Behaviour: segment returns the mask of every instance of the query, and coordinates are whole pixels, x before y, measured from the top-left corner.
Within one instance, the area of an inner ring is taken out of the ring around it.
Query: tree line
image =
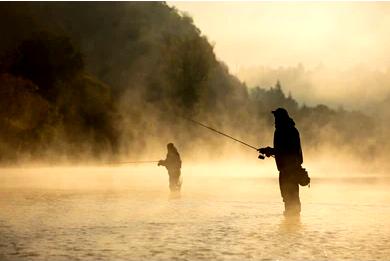
[[[284,93],[282,83],[278,82],[271,88],[249,88],[230,73],[227,66],[217,60],[212,46],[188,16],[162,2],[134,3],[96,3],[0,3],[0,33],[6,37],[0,45],[0,161],[7,162],[41,159],[56,160],[63,158],[78,161],[88,158],[99,159],[121,155],[137,157],[171,141],[181,144],[181,149],[188,152],[200,149],[214,153],[224,150],[219,139],[180,120],[178,115],[184,115],[201,120],[236,136],[257,143],[269,143],[273,128],[271,110],[277,107],[285,107],[295,119],[307,146],[314,149],[327,144],[357,154],[376,152],[377,140],[381,139],[380,126],[370,117],[358,111],[335,110],[323,105],[312,107],[301,105],[291,96]],[[363,137],[370,142],[369,146],[357,146]]]

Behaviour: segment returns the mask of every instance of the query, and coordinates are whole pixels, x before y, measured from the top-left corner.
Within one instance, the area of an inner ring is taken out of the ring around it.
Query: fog
[[[390,110],[387,89],[390,77],[385,56],[388,46],[388,3],[235,3],[92,2],[0,2],[0,192],[0,260],[340,260],[384,260],[389,258],[390,200],[389,196]],[[256,148],[273,145],[274,120],[271,111],[279,107],[286,108],[300,133],[304,162],[311,178],[310,186],[299,186],[302,205],[301,217],[284,218],[277,171],[274,158],[258,159]],[[165,158],[169,142],[174,143],[182,159],[181,177],[183,182],[180,193],[169,193],[167,169],[157,166],[157,161]],[[244,145],[201,126],[188,119],[196,120],[248,144]]]
[[[166,143],[174,142],[185,162],[204,163],[219,161],[241,162],[256,160],[257,152],[186,120],[181,116],[194,119],[257,147],[271,145],[274,127],[271,109],[286,107],[300,132],[306,165],[321,158],[338,159],[341,165],[371,166],[375,170],[387,168],[387,157],[390,147],[388,140],[387,72],[379,70],[386,64],[379,60],[370,71],[364,67],[346,71],[336,66],[327,52],[319,48],[312,57],[313,47],[322,43],[321,38],[308,36],[319,27],[318,35],[336,17],[342,18],[341,27],[330,26],[325,37],[334,39],[347,30],[351,39],[369,33],[366,27],[350,32],[347,27],[360,19],[378,21],[380,13],[388,9],[386,4],[328,4],[305,4],[303,9],[298,3],[280,6],[280,19],[274,19],[273,28],[263,29],[261,21],[253,20],[256,25],[252,37],[258,37],[256,29],[266,30],[261,34],[265,42],[275,40],[280,43],[291,44],[292,52],[303,58],[308,57],[321,61],[320,57],[329,59],[323,67],[314,67],[309,60],[291,60],[282,51],[274,64],[267,61],[267,56],[280,51],[278,45],[258,46],[263,52],[251,51],[256,60],[265,67],[241,70],[238,78],[231,73],[236,66],[221,51],[219,43],[229,43],[229,39],[218,40],[203,24],[196,10],[185,15],[181,3],[177,10],[166,3],[82,3],[76,7],[67,3],[2,3],[0,32],[7,36],[0,46],[0,86],[2,107],[0,113],[0,159],[3,165],[59,164],[82,165],[138,160],[157,160],[164,157]],[[267,4],[243,4],[237,11],[255,13],[256,8],[262,8],[262,19],[270,19],[279,7],[277,3]],[[241,28],[253,15],[238,19],[234,25],[222,27],[220,33],[237,32],[236,41],[258,43],[244,38],[249,33]],[[306,10],[316,20],[303,30],[295,43],[286,39],[307,22],[300,14]],[[351,53],[355,58],[359,45],[351,40],[339,43],[350,46]],[[222,3],[218,14],[231,11],[236,3]],[[371,42],[379,43],[377,36],[382,34],[381,27],[377,26]],[[236,55],[251,50],[235,44],[240,51],[228,50]],[[208,8],[203,17],[216,8],[214,3],[204,3]],[[297,45],[308,53],[306,57],[294,51]],[[284,39],[266,36],[271,30]],[[219,22],[217,15],[209,19],[217,19],[209,26],[217,26]],[[315,41],[307,45],[302,43],[305,38]],[[346,10],[354,10],[350,16],[344,17]],[[338,55],[344,48],[333,48]],[[349,60],[351,56],[346,55],[340,60]],[[364,52],[367,56],[376,57],[372,53]],[[248,69],[253,64],[248,57]],[[263,59],[257,59],[255,54],[262,55]],[[285,24],[291,20],[291,28]],[[342,62],[343,67],[352,65]],[[329,46],[329,41],[320,48]]]
[[[384,71],[380,70],[373,70],[368,67],[358,66],[342,70],[339,70],[332,67],[321,66],[311,69],[305,68],[301,63],[300,65],[289,67],[280,67],[276,68],[260,66],[256,67],[249,67],[240,69],[237,75],[251,87],[260,86],[266,88],[273,85],[278,79],[286,85],[286,92],[292,93],[298,102],[311,106],[319,104],[326,104],[333,108],[338,108],[342,107],[351,110],[358,110],[363,111],[370,115],[384,114],[387,109],[386,104],[390,94],[388,87],[390,84],[389,70]]]
[[[389,225],[389,179],[377,176],[359,177],[353,171],[338,169],[338,174],[347,178],[329,178],[327,173],[311,172],[313,179],[311,188],[301,187],[301,199],[304,205],[301,220],[284,219],[280,213],[282,209],[277,180],[273,168],[238,166],[234,164],[192,165],[187,163],[183,168],[183,189],[180,196],[169,194],[165,170],[153,166],[129,167],[95,167],[8,168],[0,170],[0,258],[6,260],[62,260],[77,259],[90,260],[103,259],[134,260],[169,260],[176,256],[188,260],[207,260],[211,258],[240,260],[261,259],[310,260],[385,260],[389,254],[388,242]]]
[[[168,2],[180,10],[191,15],[203,34],[214,44],[217,57],[228,65],[231,72],[250,87],[257,86],[269,88],[279,79],[288,91],[301,103],[309,105],[326,104],[336,108],[340,106],[351,109],[372,109],[373,104],[379,103],[389,96],[389,61],[387,57],[390,39],[386,29],[390,26],[390,20],[387,14],[390,10],[390,4],[382,2],[350,2],[346,3],[336,2],[318,2],[314,3],[302,2],[276,3],[260,2],[236,3],[232,2],[218,3],[190,2]]]
[[[390,39],[387,32],[390,22],[390,18],[386,15],[390,10],[390,4],[383,2],[291,2],[287,3],[269,2],[247,2],[243,3],[225,2],[212,3],[198,2],[168,2],[172,5],[192,16],[196,24],[200,29],[215,45],[215,50],[218,57],[229,65],[232,71],[236,72],[242,67],[262,66],[273,67],[285,66],[290,67],[301,63],[312,69],[321,64],[338,69],[344,69],[360,65],[364,65],[371,69],[385,69],[390,65],[386,56],[388,52]]]

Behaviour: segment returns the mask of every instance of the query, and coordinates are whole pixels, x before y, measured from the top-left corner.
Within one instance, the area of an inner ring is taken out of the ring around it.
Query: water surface
[[[278,189],[277,176],[236,176],[207,173],[207,169],[192,169],[185,172],[183,190],[180,195],[169,195],[166,173],[162,169],[146,168],[32,168],[28,169],[1,169],[0,177],[0,260],[300,260],[390,260],[390,185],[388,178],[374,176],[342,178],[315,178],[310,188],[301,188],[303,211],[300,220],[286,219],[281,215],[283,208]]]

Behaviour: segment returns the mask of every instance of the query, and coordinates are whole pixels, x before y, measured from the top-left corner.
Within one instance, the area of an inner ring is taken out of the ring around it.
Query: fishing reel
[[[260,148],[256,150],[259,152],[258,159],[264,160],[265,158],[265,157],[264,153],[263,148]]]
[[[268,147],[264,148],[260,148],[256,150],[260,153],[258,157],[260,159],[265,159],[265,157],[268,157],[273,156],[272,148],[271,147]]]

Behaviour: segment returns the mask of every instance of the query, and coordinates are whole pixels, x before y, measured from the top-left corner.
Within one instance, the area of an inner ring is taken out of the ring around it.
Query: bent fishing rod
[[[231,139],[244,145],[259,152],[259,149],[243,141],[237,139],[229,135],[215,129],[200,122],[194,120],[190,118],[185,118],[187,117],[180,116],[180,117],[193,123],[208,129],[214,132]],[[265,157],[265,156],[261,154],[257,157],[260,159],[264,159]]]

